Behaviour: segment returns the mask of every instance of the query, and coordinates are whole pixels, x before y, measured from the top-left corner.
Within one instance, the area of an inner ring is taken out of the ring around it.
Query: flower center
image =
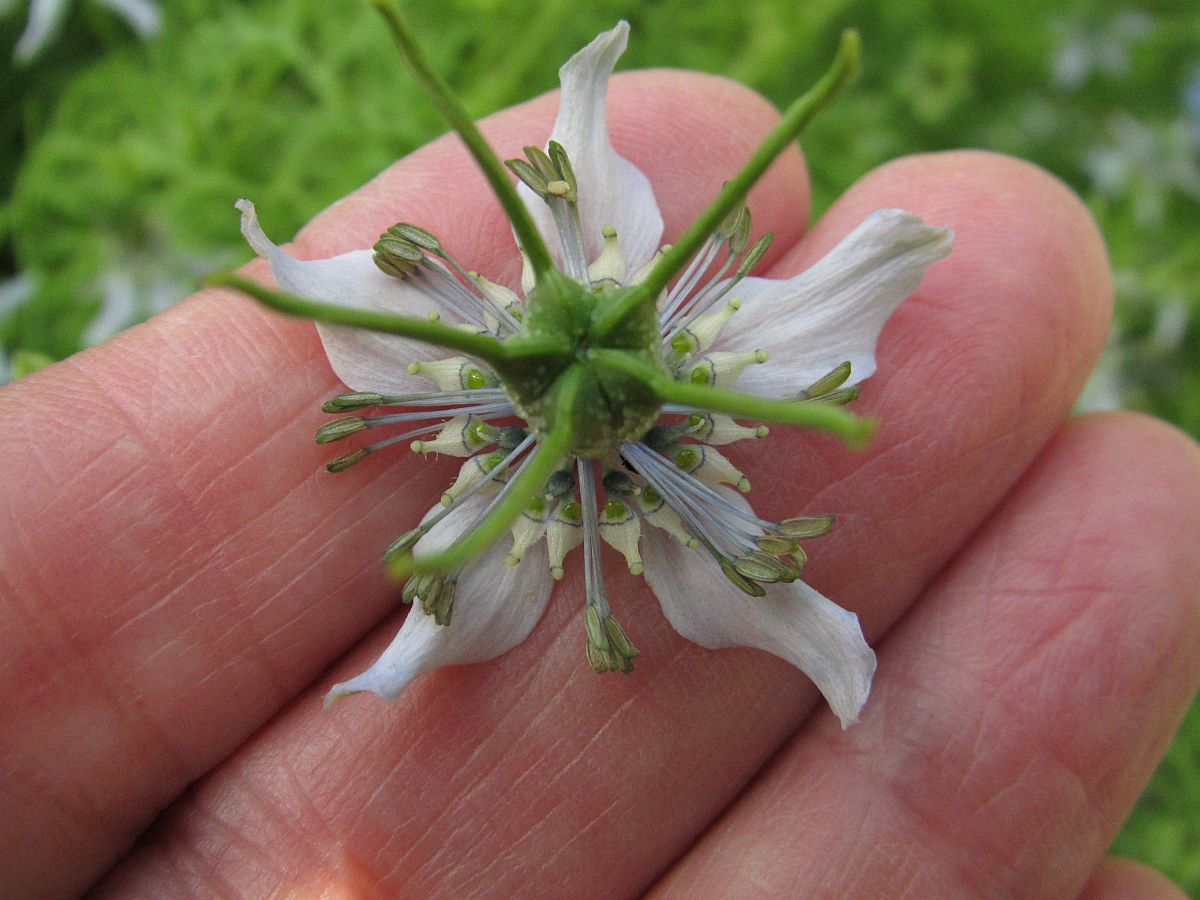
[[[540,280],[528,297],[520,330],[513,340],[538,339],[554,336],[562,338],[568,351],[500,368],[503,389],[516,410],[536,432],[543,433],[553,427],[561,416],[570,416],[574,438],[569,452],[583,458],[599,457],[621,443],[641,436],[658,418],[663,403],[642,379],[632,377],[626,369],[614,363],[611,351],[640,364],[666,372],[661,357],[661,339],[653,307],[622,321],[621,327],[601,335],[596,328],[597,314],[617,302],[627,289],[607,285],[589,286],[557,272]],[[579,373],[582,385],[574,403],[564,404],[559,394],[570,373]]]

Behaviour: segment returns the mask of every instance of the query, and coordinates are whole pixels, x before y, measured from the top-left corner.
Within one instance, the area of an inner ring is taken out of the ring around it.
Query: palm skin
[[[1165,425],[1126,414],[1065,419],[1107,332],[1111,287],[1103,245],[1080,202],[1041,170],[981,152],[904,158],[864,177],[805,235],[809,188],[799,153],[779,160],[749,198],[757,228],[779,235],[761,272],[783,278],[812,263],[873,209],[898,206],[956,230],[955,249],[889,323],[859,408],[883,422],[867,453],[784,428],[738,455],[764,515],[837,511],[840,525],[811,549],[809,576],[819,590],[860,614],[881,664],[861,725],[842,733],[804,676],[765,653],[695,648],[670,630],[641,581],[609,568],[614,606],[643,653],[632,677],[594,676],[583,657],[581,570],[575,564],[531,640],[495,662],[425,675],[393,707],[364,696],[321,710],[322,692],[375,659],[403,617],[377,554],[434,502],[455,464],[384,453],[334,478],[320,471],[329,451],[311,443],[320,401],[340,391],[310,324],[279,318],[227,293],[204,293],[104,345],[7,388],[0,396],[7,476],[0,484],[0,667],[8,708],[0,724],[0,882],[15,896],[69,896],[96,884],[96,896],[632,896],[1116,896],[1171,896],[1172,888],[1144,869],[1100,860],[1198,686],[1200,453]],[[614,144],[651,178],[671,237],[688,223],[770,126],[775,114],[755,95],[720,79],[671,71],[616,76],[608,98]],[[446,138],[420,150],[317,218],[298,238],[299,255],[317,257],[367,245],[392,222],[409,219],[433,230],[473,268],[516,279],[509,229],[462,148]],[[552,95],[493,116],[483,131],[506,157],[547,134],[556,106]]]

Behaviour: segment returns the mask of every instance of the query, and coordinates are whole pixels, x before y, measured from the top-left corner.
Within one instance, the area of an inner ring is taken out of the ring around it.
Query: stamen
[[[402,592],[402,601],[409,604],[419,599],[423,613],[433,617],[438,625],[446,626],[450,624],[457,583],[462,569],[458,569],[444,575],[432,574],[423,574],[414,576],[407,581]]]
[[[362,423],[353,431],[347,430],[346,435],[361,430],[389,425],[444,417],[448,419],[460,416],[472,416],[482,419],[497,418],[512,415],[512,405],[506,400],[497,400],[492,402],[414,412],[368,417],[349,417],[324,424],[317,430],[317,443],[325,443],[346,436],[339,431],[351,428],[350,423]],[[445,424],[445,420],[429,429],[440,427]]]
[[[558,231],[565,273],[585,284],[589,284],[585,248],[578,208],[576,204],[556,195],[550,195],[546,201],[552,213]]]
[[[763,519],[734,505],[714,489],[691,474],[670,463],[661,455],[652,451],[643,444],[630,442],[621,446],[622,455],[631,449],[637,456],[637,461],[631,460],[638,472],[649,479],[644,469],[648,468],[669,481],[682,482],[682,488],[705,502],[716,506],[722,515],[731,515],[761,529],[772,531],[778,530],[781,525]],[[758,529],[741,527],[746,534],[756,534]]]
[[[583,518],[583,541],[585,560],[585,578],[586,602],[584,617],[587,636],[587,657],[594,670],[600,673],[618,670],[627,673],[633,671],[632,660],[639,652],[613,617],[605,591],[601,566],[594,461],[580,458],[577,465],[580,496]]]
[[[565,148],[553,141],[549,143],[548,153],[535,147],[523,148],[528,161],[513,159],[505,161],[505,165],[528,187],[545,201],[555,221],[559,237],[564,270],[568,275],[584,284],[590,284],[584,239],[579,215],[577,182]]]
[[[773,240],[774,234],[769,232],[757,240],[741,261],[733,278],[723,282],[721,281],[735,257],[731,254],[722,267],[692,302],[690,311],[685,314],[682,308],[676,318],[678,324],[673,327],[671,322],[664,322],[663,331],[670,330],[665,339],[669,344],[678,333],[687,328],[733,290],[736,285],[749,274],[765,254]]]
[[[468,272],[468,277],[496,308],[508,314],[511,319],[518,323],[522,317],[523,305],[518,295],[507,287],[491,281],[477,272]]]
[[[611,614],[604,586],[600,557],[596,488],[593,460],[580,458],[577,462],[579,493],[583,519],[583,543],[585,559],[585,587],[588,605],[595,606],[604,618]]]
[[[717,299],[710,301],[710,296],[720,287],[722,296],[728,292],[723,286],[729,282],[722,282],[736,258],[730,253],[708,280],[703,287],[696,291],[681,295],[675,308],[671,315],[662,319],[661,331],[667,336],[663,339],[669,342],[677,332],[686,327],[695,315],[699,315]]]
[[[667,293],[667,301],[660,317],[663,322],[669,322],[674,318],[682,305],[688,298],[696,283],[703,274],[711,265],[717,254],[728,238],[723,234],[719,232],[709,237],[697,255],[693,258],[676,283]]]
[[[451,254],[442,247],[439,242],[436,252],[466,283],[477,290],[500,321],[507,329],[514,332],[519,330],[519,321],[510,312],[506,303],[498,302],[491,292],[485,290],[478,283],[478,276],[473,277],[471,273],[465,270]],[[449,279],[454,285],[461,286],[463,282],[453,279]],[[500,287],[493,284],[494,289]]]
[[[641,444],[631,442],[621,445],[621,451],[638,473],[642,475],[707,546],[718,549],[719,553],[735,556],[757,550],[752,538],[758,531],[718,514],[723,508],[736,509],[713,491],[686,473],[673,466],[656,453]]]
[[[861,388],[858,384],[853,386],[842,388],[820,397],[808,398],[807,402],[817,402],[829,405],[845,406],[853,402],[860,396]]]
[[[505,395],[501,389],[480,388],[446,391],[436,391],[402,395],[382,395],[377,393],[357,392],[337,396],[326,402],[322,408],[325,413],[333,413],[380,406],[440,406],[463,400],[486,401],[503,399]]]
[[[479,292],[469,274],[431,232],[408,223],[398,223],[388,229],[374,246],[374,262],[385,273],[412,283],[466,320],[491,331],[501,326],[509,332],[515,332],[520,324],[503,307],[492,302],[486,293]],[[433,253],[446,263],[430,258],[426,253]],[[488,318],[496,321],[495,327],[489,324]],[[454,277],[455,271],[464,280]]]
[[[490,483],[488,479],[481,479],[457,496],[448,506],[443,504],[444,508],[419,526],[403,535],[392,543],[383,553],[385,561],[407,552],[437,524]],[[535,435],[530,434],[527,438],[515,447],[492,469],[493,479],[497,479],[508,470],[516,458],[526,451],[536,439]]]
[[[386,439],[370,445],[365,446],[351,453],[334,459],[326,464],[326,470],[331,473],[336,473],[344,471],[363,459],[370,454],[394,445],[410,438],[435,431],[440,427],[440,422],[390,437]]]

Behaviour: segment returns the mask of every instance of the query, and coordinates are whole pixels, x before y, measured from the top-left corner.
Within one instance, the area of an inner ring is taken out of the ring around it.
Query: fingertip
[[[1156,481],[1176,484],[1186,490],[1200,490],[1200,443],[1175,425],[1151,415],[1134,410],[1113,410],[1086,414],[1073,419],[1071,425],[1081,439],[1092,439],[1103,435],[1119,433],[1130,457],[1131,468],[1152,472]]]
[[[1112,856],[1102,859],[1077,900],[1186,900],[1187,896],[1182,889],[1160,872],[1138,861],[1123,857]]]
[[[1017,298],[1016,313],[1039,306],[1035,313],[1046,316],[1045,330],[1061,340],[1068,350],[1089,358],[1097,355],[1107,335],[1112,309],[1112,278],[1106,248],[1095,221],[1079,197],[1058,178],[1034,164],[1002,154],[975,150],[958,150],[904,157],[883,165],[862,178],[829,212],[830,224],[847,228],[877,208],[894,206],[910,210],[929,223],[949,225],[955,232],[955,246],[949,259],[928,271],[925,292],[969,290],[978,303],[987,303],[989,298]]]
[[[906,157],[884,165],[861,178],[827,212],[803,241],[770,274],[785,277],[810,267],[873,212],[894,207],[910,211],[930,225],[947,226],[955,232],[951,254],[928,268],[918,289],[898,309],[881,336],[878,359],[881,375],[868,384],[873,409],[882,410],[890,432],[918,411],[910,402],[892,409],[892,395],[910,396],[916,383],[936,388],[943,399],[939,412],[943,434],[966,434],[985,413],[1008,420],[1014,440],[1026,441],[1034,423],[1055,423],[1066,415],[1105,344],[1111,313],[1112,282],[1104,244],[1086,208],[1066,186],[1042,169],[1007,156],[979,151],[955,151]]]

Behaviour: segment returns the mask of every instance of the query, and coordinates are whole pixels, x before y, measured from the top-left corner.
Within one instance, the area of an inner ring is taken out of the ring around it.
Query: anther
[[[831,515],[809,517],[795,517],[782,520],[775,528],[778,532],[789,537],[800,538],[811,538],[825,535],[831,530],[835,521],[835,516]]]
[[[386,561],[408,553],[429,531],[429,525],[424,525],[410,530],[392,542],[385,550],[382,558]]]
[[[632,659],[640,654],[624,630],[612,615],[603,615],[596,607],[589,604],[584,611],[584,621],[587,638],[587,657],[594,670],[598,673],[617,671],[628,673],[633,671]]]
[[[420,247],[405,239],[386,232],[373,247],[373,260],[378,268],[387,274],[404,280],[415,272],[425,257]]]
[[[430,231],[409,223],[398,223],[387,229],[386,233],[415,245],[424,250],[441,256],[444,250],[437,238]]]
[[[755,268],[770,247],[774,237],[773,232],[768,232],[757,240],[740,262],[737,271],[737,278],[745,277]]]
[[[376,406],[384,404],[387,398],[382,394],[366,392],[355,392],[337,396],[323,404],[322,410],[327,413],[333,413]]]
[[[718,562],[723,573],[729,581],[745,593],[754,597],[764,597],[766,592],[762,585],[740,574],[734,566],[733,562],[727,558],[721,557]]]
[[[841,388],[819,397],[808,398],[808,402],[817,402],[840,406],[844,406],[850,404],[860,396],[861,388],[858,384],[849,387]]]
[[[326,470],[331,473],[336,473],[344,471],[363,459],[368,455],[368,451],[364,447],[351,453],[334,459],[326,464]]]
[[[345,417],[326,423],[319,427],[316,433],[316,443],[325,444],[339,440],[362,431],[369,427],[367,421],[360,417]]]
[[[450,625],[457,583],[457,573],[445,576],[433,576],[428,589],[420,597],[422,609],[426,614],[432,616],[438,625],[446,626]]]
[[[729,233],[729,247],[733,256],[739,256],[747,250],[751,228],[751,216],[747,206],[743,205],[740,210]]]
[[[840,364],[819,379],[799,394],[800,398],[805,399],[825,397],[843,385],[850,376],[851,372],[851,364],[848,360]]]

